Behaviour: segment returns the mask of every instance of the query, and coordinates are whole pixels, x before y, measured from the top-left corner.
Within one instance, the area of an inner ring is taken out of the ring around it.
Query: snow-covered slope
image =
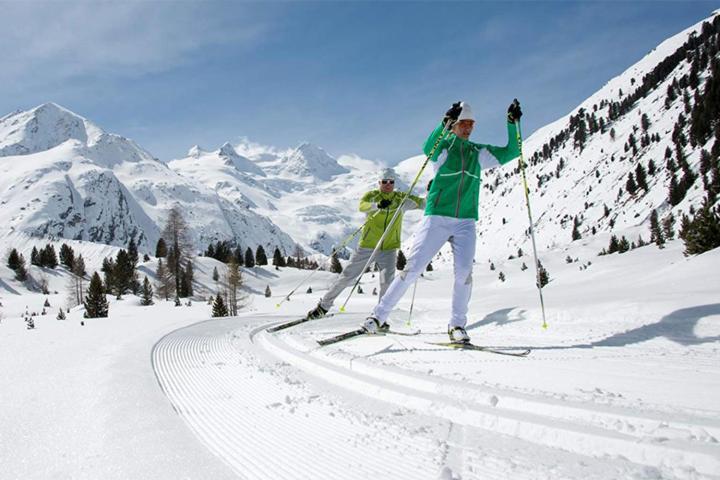
[[[134,234],[141,249],[150,251],[158,239],[168,211],[174,205],[180,205],[199,249],[218,239],[234,239],[244,245],[280,246],[289,250],[294,244],[291,238],[272,222],[249,209],[247,204],[235,202],[189,178],[181,176],[130,140],[120,136],[107,133],[87,120],[54,104],[45,104],[31,110],[6,116],[0,122],[0,206],[0,222],[10,230],[38,236],[61,237],[124,246]],[[244,175],[262,175],[262,170],[236,153],[230,145],[226,145],[217,153],[218,161]]]
[[[572,242],[573,227],[577,221],[582,243],[595,234],[609,239],[611,234],[624,235],[631,241],[637,241],[640,234],[646,242],[650,239],[649,226],[651,213],[655,210],[661,220],[674,215],[676,232],[681,217],[700,205],[705,195],[702,179],[699,175],[682,202],[674,206],[669,203],[669,186],[673,177],[680,178],[683,174],[677,156],[676,128],[687,138],[689,129],[688,112],[681,93],[666,105],[668,85],[684,85],[691,67],[690,56],[707,48],[707,44],[693,48],[676,63],[669,59],[693,36],[697,37],[702,29],[701,22],[667,40],[576,108],[570,114],[539,130],[525,141],[523,152],[529,163],[527,174],[539,250],[561,248]],[[479,240],[479,257],[504,258],[520,249],[529,252],[528,223],[521,177],[513,165],[486,170],[480,203]],[[714,139],[703,145],[683,144],[682,150],[692,171],[698,175],[701,149],[711,150]],[[640,188],[632,194],[626,186],[630,173],[636,181],[639,165],[647,174],[647,190]],[[688,86],[680,89],[688,92],[690,109],[695,103],[694,90]],[[581,144],[576,141],[580,122],[587,133]],[[702,90],[709,72],[700,71],[698,92]],[[670,149],[676,170],[668,169],[666,153]],[[622,101],[637,96],[636,100],[621,107]],[[716,14],[707,21],[718,23]],[[654,164],[655,174],[651,172],[650,163]],[[716,42],[716,34],[708,43]],[[591,122],[597,122],[593,132]]]

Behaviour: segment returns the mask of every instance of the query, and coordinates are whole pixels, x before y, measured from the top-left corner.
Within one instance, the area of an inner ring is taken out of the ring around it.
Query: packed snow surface
[[[378,298],[369,294],[377,280],[367,273],[362,284],[366,293],[352,297],[347,312],[272,334],[264,328],[300,316],[317,302],[334,274],[262,267],[245,270],[247,304],[237,318],[209,319],[210,306],[196,298],[190,306],[174,307],[171,301],[144,308],[132,294],[110,304],[110,318],[81,321],[82,308],[72,310],[65,321],[54,320],[63,295],[12,294],[21,288],[13,280],[4,281],[2,295],[4,317],[0,326],[0,423],[3,478],[242,478],[573,479],[577,478],[720,479],[720,363],[720,306],[717,295],[720,249],[692,258],[683,257],[681,242],[673,241],[663,251],[651,245],[622,254],[599,257],[575,250],[543,258],[553,280],[544,290],[549,328],[543,331],[533,272],[519,269],[526,256],[501,263],[494,272],[485,264],[476,264],[468,330],[475,343],[505,349],[533,348],[528,358],[517,358],[484,352],[458,351],[428,343],[444,341],[453,271],[445,262],[419,280],[409,326],[410,292],[390,318],[394,329],[419,335],[362,337],[322,348],[314,341],[356,328]],[[19,316],[24,310],[39,311],[46,297],[52,305],[47,316],[36,316],[36,328],[28,331]],[[212,285],[209,272],[220,263],[198,258],[198,281]],[[63,286],[62,270],[51,277],[51,289]],[[505,283],[497,279],[498,269],[508,275]],[[302,283],[288,302],[284,296]],[[566,264],[565,254],[581,259]],[[261,296],[269,284],[273,297]]]

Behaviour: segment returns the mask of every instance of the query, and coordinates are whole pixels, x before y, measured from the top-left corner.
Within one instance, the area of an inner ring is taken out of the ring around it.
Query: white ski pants
[[[321,299],[320,304],[324,309],[329,310],[332,306],[334,301],[342,292],[346,288],[352,285],[362,273],[365,266],[373,251],[373,249],[359,247],[351,257],[349,262],[344,268],[340,276],[330,287],[328,291]],[[397,249],[391,250],[378,250],[374,260],[378,264],[379,270],[379,280],[380,286],[379,299],[381,299],[387,290],[393,279],[396,268],[396,257]],[[370,265],[371,268],[375,265]]]
[[[476,223],[474,219],[461,219],[433,215],[424,217],[413,236],[412,245],[405,270],[401,274],[396,276],[385,295],[374,309],[372,315],[382,323],[386,321],[390,312],[400,300],[410,286],[414,283],[446,241],[451,242],[454,264],[454,281],[452,303],[452,313],[449,323],[450,327],[458,326],[465,327],[467,320],[467,312],[472,289],[472,271],[476,245]]]

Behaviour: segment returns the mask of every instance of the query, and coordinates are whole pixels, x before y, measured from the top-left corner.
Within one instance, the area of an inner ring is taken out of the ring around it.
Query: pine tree
[[[139,261],[139,255],[136,242],[135,241],[135,237],[136,236],[132,235],[128,243],[127,249],[127,253],[131,263],[133,267],[133,269],[136,268]]]
[[[141,296],[141,305],[145,306],[149,306],[154,304],[153,299],[153,290],[149,280],[146,275],[142,285]]]
[[[673,239],[675,235],[674,226],[675,220],[674,216],[671,211],[662,221],[663,233],[666,239],[669,240]]]
[[[616,235],[611,235],[609,246],[607,250],[607,254],[611,254],[616,252],[619,251],[619,241]]]
[[[649,176],[654,176],[656,172],[656,167],[655,163],[651,158],[648,163],[647,171]]]
[[[685,247],[684,253],[686,256],[699,254],[720,247],[720,215],[711,208],[707,197],[702,206],[695,214],[691,221],[686,217],[683,218],[683,225],[679,234],[680,238],[684,241]]]
[[[490,265],[490,269],[491,271],[495,271],[496,267],[495,267],[494,263],[491,262]]]
[[[269,285],[267,285],[265,290],[264,294],[266,298],[270,298],[272,294],[270,289]]]
[[[114,277],[115,273],[115,263],[113,259],[109,258],[104,258],[101,269],[104,275],[104,286],[106,293],[111,293],[115,291],[115,281]]]
[[[135,280],[135,272],[129,255],[127,251],[122,248],[117,255],[112,273],[113,282],[113,290],[119,300],[123,295],[132,290],[133,284]]]
[[[572,234],[572,239],[573,241],[581,239],[582,237],[579,231],[580,222],[578,217],[576,216],[574,219],[574,224]]]
[[[219,274],[217,268],[218,267],[214,267],[212,277],[213,281],[217,282],[219,279]]]
[[[635,170],[635,176],[638,186],[647,192],[649,188],[647,182],[647,174],[642,164],[638,163]]]
[[[264,266],[268,264],[268,262],[266,254],[264,249],[262,245],[259,245],[256,250],[255,259],[256,265],[260,266]]]
[[[237,246],[234,251],[232,255],[233,258],[238,265],[239,266],[244,266],[245,264],[245,259],[244,255],[240,246]],[[228,258],[227,262],[231,261]]]
[[[31,252],[31,265],[36,266],[40,266],[40,256],[38,251],[36,247],[34,245],[33,248]]]
[[[62,308],[59,308],[59,311],[57,316],[56,317],[57,320],[65,320],[66,318],[65,312],[64,312]]]
[[[8,256],[7,263],[7,267],[14,271],[16,271],[21,263],[20,260],[21,255],[18,253],[17,249],[13,248]]]
[[[340,262],[337,257],[337,255],[332,255],[331,260],[330,272],[335,273],[342,273],[343,269],[343,268]]]
[[[506,278],[504,273],[501,271],[498,276],[498,277],[501,282],[505,282]]]
[[[109,305],[105,296],[101,279],[97,272],[95,272],[91,279],[87,295],[84,302],[85,311],[84,318],[96,318],[107,317],[109,312]]]
[[[218,293],[215,298],[212,309],[212,317],[228,317],[229,313],[224,301],[223,300],[222,296]]]
[[[58,264],[59,264],[58,259],[55,248],[52,244],[48,244],[44,250],[45,262],[44,262],[46,267],[53,269],[57,268]],[[43,255],[43,252],[41,252],[41,259]]]
[[[432,262],[429,262],[426,268],[426,272],[427,271],[429,272],[434,270],[433,265],[432,267]]]
[[[254,256],[252,250],[248,247],[245,253],[244,261],[246,268],[253,268],[255,265],[255,261]]]
[[[69,270],[73,270],[72,269],[74,262],[74,252],[72,248],[67,245],[64,242],[61,246],[59,254],[60,258],[60,262]]]
[[[637,187],[633,173],[632,172],[628,174],[628,179],[626,183],[626,189],[630,195],[634,195],[636,193]]]
[[[665,239],[659,223],[657,211],[653,210],[650,217],[650,241],[655,243],[659,248],[664,248]]]
[[[286,267],[286,263],[278,247],[276,247],[274,251],[272,264],[277,267]]]
[[[139,262],[139,254],[137,249],[137,245],[135,241],[135,235],[133,234],[130,239],[128,243],[127,252],[129,263],[131,267],[128,271],[130,278],[130,289],[132,293],[136,295],[140,293],[140,283],[138,279],[137,270],[137,266]]]
[[[674,173],[671,177],[670,183],[668,187],[668,201],[672,206],[676,206],[684,199],[685,193],[681,188],[677,181],[676,175]]]
[[[400,271],[404,270],[405,267],[407,262],[406,258],[402,250],[398,250],[398,252],[396,262],[396,269]]]
[[[547,271],[540,261],[538,259],[538,284],[539,288],[541,288],[548,284],[550,279],[549,275]]]
[[[181,291],[179,296],[184,298],[193,296],[194,293],[193,290],[194,272],[192,260],[189,259],[181,273]]]
[[[155,256],[157,258],[165,258],[167,255],[167,246],[165,240],[161,237],[158,241],[156,245],[156,249]]]

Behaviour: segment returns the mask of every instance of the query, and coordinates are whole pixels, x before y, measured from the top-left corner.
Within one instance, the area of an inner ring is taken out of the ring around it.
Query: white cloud
[[[0,2],[0,82],[33,82],[41,79],[59,81],[86,76],[137,76],[164,71],[187,62],[204,49],[219,45],[233,44],[241,50],[257,43],[266,31],[266,25],[248,18],[244,25],[226,18],[222,8],[211,8],[210,4],[202,2],[100,2],[96,1],[44,2]],[[238,16],[238,7],[232,10]]]

